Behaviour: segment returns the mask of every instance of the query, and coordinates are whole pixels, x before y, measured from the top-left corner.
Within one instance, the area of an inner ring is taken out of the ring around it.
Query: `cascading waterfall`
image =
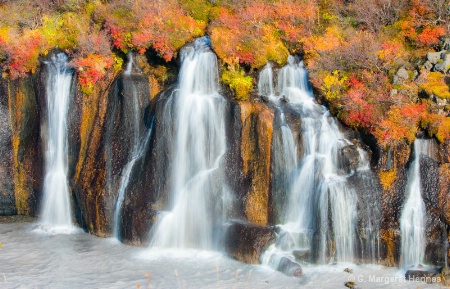
[[[67,179],[68,165],[67,112],[68,112],[72,71],[67,65],[68,59],[66,55],[61,53],[52,56],[50,61],[45,63],[48,73],[48,77],[46,85],[47,122],[47,140],[45,156],[45,175],[43,189],[43,201],[41,209],[41,216],[43,225],[53,230],[66,229],[71,229],[73,225],[72,220],[71,205]]]
[[[178,86],[166,104],[166,111],[164,117],[168,126],[173,127],[174,135],[174,157],[172,163],[171,191],[170,196],[170,210],[160,214],[157,222],[152,229],[151,247],[158,247],[193,248],[208,249],[212,248],[214,240],[213,231],[216,219],[221,218],[220,212],[215,212],[213,200],[221,200],[224,188],[224,182],[221,162],[226,151],[226,139],[224,117],[225,100],[219,93],[217,60],[215,54],[209,49],[209,40],[206,36],[196,40],[193,45],[185,47],[181,52],[181,67]],[[172,131],[168,127],[166,131]]]
[[[424,257],[426,242],[425,235],[426,213],[425,205],[422,196],[422,192],[420,174],[420,159],[421,155],[432,156],[432,149],[431,140],[416,139],[414,143],[414,158],[408,178],[407,189],[407,198],[403,208],[400,220],[401,242],[401,259],[402,267],[406,268],[410,266],[422,264]]]
[[[139,102],[137,90],[133,80],[130,80],[131,88],[131,95],[130,95],[132,102],[133,115],[132,120],[133,136],[131,140],[131,150],[128,162],[122,170],[119,187],[118,189],[114,212],[114,221],[113,236],[120,239],[120,219],[122,211],[122,207],[125,196],[126,190],[128,187],[131,173],[136,162],[142,158],[147,151],[153,125],[153,118],[149,127],[141,139],[140,134],[139,116],[140,116]],[[130,51],[128,55],[128,63],[125,71],[124,72],[124,77],[130,77],[133,67],[133,55]]]
[[[131,157],[129,161],[125,166],[122,171],[119,188],[118,190],[114,213],[114,227],[113,236],[119,240],[121,232],[120,229],[120,220],[122,212],[122,207],[125,197],[126,190],[128,186],[130,179],[131,173],[137,161],[143,158],[147,152],[150,139],[152,132],[153,124],[153,120],[152,118],[150,126],[141,140],[138,146],[132,150]]]
[[[338,154],[341,149],[352,144],[340,131],[336,119],[332,117],[326,108],[316,103],[308,82],[308,76],[302,62],[291,55],[288,60],[288,64],[279,71],[277,88],[278,94],[275,103],[278,107],[280,118],[284,120],[283,107],[288,106],[300,116],[302,125],[301,132],[303,144],[303,155],[298,161],[294,159],[289,162],[285,158],[296,158],[295,147],[289,125],[284,121],[281,126],[281,141],[274,140],[274,163],[280,165],[285,164],[285,171],[291,171],[282,176],[290,175],[287,189],[285,213],[280,216],[282,225],[278,225],[282,231],[276,244],[272,245],[263,256],[263,263],[276,269],[282,257],[293,259],[293,251],[310,251],[316,260],[322,263],[326,262],[327,253],[333,257],[335,261],[344,262],[354,261],[356,240],[356,219],[358,200],[355,190],[348,184],[347,178],[355,172],[348,174],[342,173],[339,168]],[[272,87],[266,82],[271,80],[267,75],[272,74],[265,70],[260,80],[259,88]],[[358,170],[368,169],[368,163],[362,155]],[[281,98],[286,98],[289,104],[282,104]],[[265,95],[266,89],[259,93]],[[286,180],[273,180],[281,182]],[[270,69],[269,65],[264,69]],[[289,129],[289,133],[283,131]]]

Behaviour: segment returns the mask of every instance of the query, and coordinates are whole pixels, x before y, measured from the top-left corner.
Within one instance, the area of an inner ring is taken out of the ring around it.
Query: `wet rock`
[[[75,215],[78,223],[84,228],[90,232],[99,236],[105,237],[110,236],[112,228],[111,222],[114,203],[113,196],[107,186],[106,156],[104,143],[105,133],[105,127],[108,117],[113,117],[113,114],[107,114],[109,98],[108,94],[110,86],[114,79],[112,72],[108,72],[102,82],[94,88],[94,92],[88,96],[77,89],[72,97],[78,118],[73,120],[74,130],[79,137],[73,136],[69,129],[69,142],[77,147],[77,152],[72,155],[72,161],[69,161],[69,167],[74,166],[70,176],[74,198]]]
[[[310,259],[310,250],[304,249],[306,250],[293,250],[292,253],[297,261],[306,262]]]
[[[348,174],[352,171],[355,171],[358,167],[360,158],[359,153],[356,146],[354,145],[347,145],[339,149],[338,156],[338,167],[342,174]]]
[[[12,215],[17,213],[15,204],[14,185],[14,178],[12,173],[13,169],[12,165],[13,155],[11,137],[11,131],[9,117],[7,93],[3,91],[4,85],[0,84],[0,215]]]
[[[289,98],[288,98],[285,96],[284,96],[280,99],[281,101],[281,102],[285,103],[289,103],[290,102]]]
[[[259,264],[260,255],[266,250],[269,245],[275,242],[275,232],[270,228],[247,223],[236,221],[225,224],[224,233],[224,244],[225,250],[229,255],[237,260],[251,264]]]
[[[293,247],[295,243],[293,238],[289,232],[284,231],[280,233],[275,244],[277,248],[279,248],[286,251]]]
[[[302,276],[303,273],[301,265],[293,261],[286,257],[281,257],[277,270],[283,273],[288,276],[298,277]]]
[[[448,227],[450,224],[450,163],[447,163],[440,166],[439,171],[439,190],[438,197],[439,207],[442,213],[443,220]]]
[[[271,162],[271,152],[274,114],[266,105],[260,103],[249,101],[239,102],[239,106],[241,122],[240,145],[240,150],[242,162],[242,172],[247,186],[240,188],[241,194],[245,198],[241,199],[245,202],[245,214],[248,221],[261,225],[267,225],[269,221],[270,208],[269,199],[270,182],[271,174],[270,170]]]
[[[438,268],[429,268],[431,269],[408,270],[405,274],[405,278],[408,280],[415,280],[424,282],[429,283],[434,283],[439,282],[440,278],[438,275],[440,273],[440,269]]]
[[[42,172],[43,168],[41,142],[40,137],[40,109],[35,84],[35,80],[31,76],[3,82],[2,85],[6,90],[9,108],[11,132],[12,154],[12,167],[8,169],[13,171],[14,187],[14,196],[16,209],[18,214],[34,215],[38,214],[43,179]],[[7,196],[6,200],[11,198],[11,182],[4,187]],[[11,202],[7,200],[10,208],[11,210]]]
[[[268,103],[269,102],[269,98],[267,96],[261,95],[260,98],[263,102]]]

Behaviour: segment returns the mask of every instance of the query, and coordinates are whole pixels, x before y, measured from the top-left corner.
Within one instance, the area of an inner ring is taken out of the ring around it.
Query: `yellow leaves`
[[[304,39],[305,45],[305,52],[313,56],[317,56],[317,52],[324,52],[331,51],[341,46],[342,42],[342,33],[337,26],[331,26],[326,29],[324,35],[318,36],[312,36]]]
[[[225,70],[222,74],[222,80],[225,84],[229,85],[235,94],[236,98],[240,100],[247,100],[253,87],[253,81],[252,77],[245,75],[245,71],[238,69],[240,70]]]
[[[443,74],[438,72],[430,72],[426,77],[425,82],[419,85],[419,87],[425,91],[428,95],[434,95],[440,98],[447,99],[445,98],[450,98],[450,92],[449,87],[446,83],[444,77],[447,77]]]
[[[346,76],[340,77],[339,76],[339,70],[334,70],[331,75],[327,75],[324,77],[322,86],[320,87],[321,89],[324,93],[327,100],[331,100],[339,98],[345,88],[345,84],[348,78]]]
[[[393,169],[386,171],[380,171],[379,176],[380,182],[382,185],[384,190],[388,190],[392,185],[396,179],[397,177],[397,172],[396,168],[393,168]]]

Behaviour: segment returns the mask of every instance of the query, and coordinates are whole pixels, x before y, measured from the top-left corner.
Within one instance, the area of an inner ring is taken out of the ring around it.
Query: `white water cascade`
[[[420,264],[424,261],[424,257],[426,242],[425,235],[426,213],[425,205],[422,196],[422,192],[420,174],[420,159],[421,155],[432,156],[432,149],[431,140],[416,139],[414,143],[414,159],[409,173],[406,191],[406,201],[403,208],[400,220],[401,242],[401,262],[403,268]]]
[[[136,86],[131,78],[128,82],[131,86],[131,95],[127,95],[132,101],[133,116],[132,119],[132,126],[133,132],[131,142],[131,150],[128,162],[122,170],[120,178],[120,182],[117,194],[117,197],[115,205],[113,221],[114,226],[113,229],[113,236],[118,239],[120,238],[120,220],[122,212],[122,207],[132,171],[137,161],[141,159],[144,156],[148,149],[149,141],[151,136],[153,124],[153,118],[149,127],[142,138],[140,136],[140,119],[139,121],[140,112],[138,95]],[[128,63],[124,72],[124,77],[131,77],[133,66],[133,55],[130,51],[128,55]]]
[[[126,190],[128,186],[130,179],[131,173],[137,161],[141,159],[145,154],[148,149],[150,139],[152,132],[153,124],[153,120],[152,118],[150,126],[141,140],[138,146],[133,148],[129,162],[125,166],[122,171],[119,188],[118,190],[114,213],[114,223],[113,236],[119,240],[121,232],[120,229],[120,220],[122,212],[122,207],[125,197]]]
[[[45,156],[45,175],[43,189],[43,200],[41,210],[41,220],[44,227],[54,231],[64,231],[73,229],[72,218],[71,205],[67,179],[68,165],[67,113],[68,111],[72,73],[67,64],[68,60],[66,55],[61,53],[52,56],[50,62],[45,62],[48,73],[48,77],[46,85],[47,122],[47,140]]]
[[[327,255],[332,257],[328,261],[349,262],[354,261],[356,242],[356,220],[358,199],[355,191],[348,183],[347,179],[356,172],[345,173],[341,172],[338,155],[341,149],[353,145],[339,129],[337,120],[333,118],[325,107],[316,103],[308,82],[308,76],[302,62],[290,55],[287,65],[280,70],[278,74],[277,96],[274,102],[280,112],[281,124],[280,141],[274,141],[274,163],[278,165],[278,170],[285,170],[282,182],[287,182],[285,200],[286,208],[278,218],[282,232],[279,236],[276,244],[271,246],[263,256],[263,263],[276,269],[282,256],[294,260],[293,251],[309,251],[315,261],[321,263],[327,262]],[[285,120],[283,110],[288,107],[299,115],[301,119],[301,130],[303,155],[297,160],[295,143],[288,124]],[[361,161],[357,170],[367,170],[368,164],[364,156],[360,156]],[[269,72],[265,70],[260,81],[270,81]],[[268,84],[259,83],[260,88],[272,87]],[[264,89],[259,95],[266,94]],[[285,158],[296,158],[289,161]]]
[[[169,203],[169,210],[161,213],[151,232],[151,247],[193,248],[208,249],[213,248],[214,238],[213,230],[216,220],[222,215],[215,211],[215,206],[213,200],[221,200],[224,188],[223,174],[221,162],[226,151],[226,139],[224,117],[225,100],[219,93],[217,60],[215,54],[209,49],[209,40],[206,36],[198,39],[190,46],[185,47],[181,52],[181,68],[178,81],[178,86],[167,102],[164,118],[172,123],[174,139],[173,148],[174,155],[172,165],[171,189]]]

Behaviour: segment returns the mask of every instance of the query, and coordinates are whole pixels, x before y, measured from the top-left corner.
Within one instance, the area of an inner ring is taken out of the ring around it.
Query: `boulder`
[[[300,261],[305,262],[309,260],[310,256],[310,250],[306,249],[302,250],[298,249],[299,250],[293,250],[292,253],[297,261]]]
[[[433,64],[428,60],[424,63],[423,68],[429,71],[433,68]]]
[[[446,51],[443,51],[439,52],[427,52],[426,58],[428,62],[429,61],[431,64],[435,64],[437,63],[440,58],[441,60],[441,53]]]
[[[270,244],[274,243],[276,238],[274,230],[270,228],[240,221],[233,221],[226,224],[225,225],[223,238],[225,250],[229,255],[239,261],[251,264],[260,264],[259,260],[262,253],[267,249]]]
[[[409,79],[409,75],[407,70],[403,67],[401,67],[397,72],[396,74],[400,79],[405,80]]]
[[[303,274],[302,268],[301,265],[293,261],[286,257],[281,257],[281,258],[278,265],[277,271],[279,271],[283,273],[288,276],[299,277]]]

